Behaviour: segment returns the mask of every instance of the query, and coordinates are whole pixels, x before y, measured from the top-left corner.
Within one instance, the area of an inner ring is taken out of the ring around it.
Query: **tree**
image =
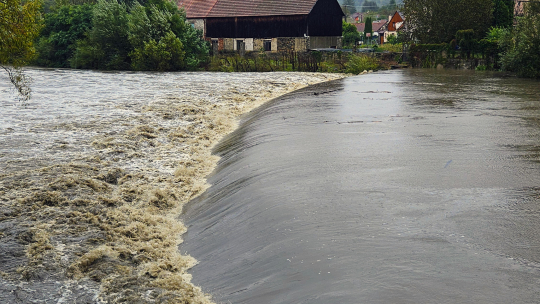
[[[471,29],[474,31],[476,39],[484,37],[492,23],[493,2],[484,0],[455,0],[451,1],[443,0],[405,0],[403,10],[406,20],[409,37],[422,43],[435,43],[448,42],[452,40],[457,31]]]
[[[41,4],[40,0],[0,0],[0,65],[8,74],[10,80],[24,100],[28,100],[31,94],[31,90],[29,86],[29,78],[22,72],[21,67],[27,64],[35,55],[35,50],[33,42],[38,35],[42,27],[41,8]]]
[[[69,68],[69,60],[73,55],[77,41],[83,39],[88,31],[92,26],[93,6],[88,4],[83,5],[69,5],[63,6],[44,16],[45,22],[45,26],[36,45],[38,56],[35,63],[40,66]]]
[[[493,26],[497,27],[508,28],[512,26],[513,24],[514,0],[494,0],[493,5]]]
[[[343,22],[342,30],[343,32],[343,45],[349,47],[356,46],[357,44],[361,39],[360,35],[355,25],[345,22]]]
[[[77,41],[76,50],[70,60],[71,66],[75,68],[155,70],[170,70],[195,69],[208,59],[209,50],[208,43],[202,39],[202,33],[187,23],[184,12],[180,10],[174,2],[166,0],[146,0],[144,6],[135,1],[99,0],[93,9],[92,27],[88,31],[85,39]]]
[[[506,30],[503,36],[500,40],[500,46],[503,50],[501,58],[501,65],[503,70],[515,72],[521,77],[540,78],[540,2],[530,2],[525,5],[525,13],[524,17],[519,19],[516,27],[512,30]]]
[[[373,34],[373,24],[372,19],[371,17],[367,17],[365,22],[364,37],[364,38],[369,37],[369,39],[371,39]]]
[[[126,70],[130,69],[130,63],[128,55],[130,48],[130,44],[128,40],[128,14],[126,5],[118,2],[117,0],[99,0],[93,9],[93,15],[92,26],[87,35],[87,39],[78,41],[74,55],[70,61],[72,68],[88,68],[112,70]]]

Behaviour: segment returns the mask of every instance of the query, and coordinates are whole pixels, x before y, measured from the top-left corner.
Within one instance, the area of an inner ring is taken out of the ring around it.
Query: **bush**
[[[518,20],[518,24],[513,31],[505,31],[500,40],[500,46],[503,50],[501,58],[501,65],[503,70],[515,72],[521,77],[540,78],[540,35],[537,34],[540,32],[540,3],[536,3],[530,2],[525,8],[525,17]]]
[[[36,59],[35,64],[42,66],[55,67],[69,67],[69,59],[73,56],[76,46],[77,40],[83,39],[85,34],[92,27],[92,5],[83,5],[61,6],[55,11],[45,15],[45,26],[41,33],[36,45],[38,56]]]
[[[182,43],[172,32],[168,33],[158,42],[152,39],[144,43],[144,47],[135,49],[130,55],[132,59],[132,69],[137,70],[173,71],[182,69],[186,66],[184,64],[185,54]]]
[[[42,33],[37,44],[40,55],[35,63],[42,66],[66,67],[68,62],[72,68],[118,70],[158,70],[163,71],[200,68],[209,59],[209,43],[202,39],[202,32],[195,29],[186,22],[185,13],[178,8],[175,2],[168,0],[97,0],[97,4],[93,5],[64,6],[46,15],[47,27]]]
[[[351,47],[356,46],[361,39],[360,33],[357,30],[356,26],[347,22],[343,21],[342,25],[343,45],[345,47]]]
[[[345,64],[346,70],[347,73],[358,74],[362,73],[363,71],[376,70],[379,68],[379,64],[376,58],[371,57],[366,55],[352,55],[349,59],[348,63]]]
[[[391,52],[396,53],[401,53],[403,50],[403,46],[400,42],[400,44],[393,44],[385,43],[387,44],[380,45],[378,48],[379,50]],[[390,36],[393,37],[395,36]]]

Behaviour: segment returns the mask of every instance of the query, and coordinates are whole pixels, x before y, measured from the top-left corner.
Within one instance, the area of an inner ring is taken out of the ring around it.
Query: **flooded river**
[[[185,271],[197,262],[187,255],[181,255],[178,249],[185,227],[179,219],[184,204],[207,188],[206,177],[215,167],[217,157],[211,155],[211,148],[226,134],[235,129],[238,116],[275,97],[312,84],[343,77],[338,74],[288,73],[152,73],[106,72],[44,69],[28,69],[27,74],[33,78],[33,97],[26,105],[18,101],[7,78],[0,72],[0,303],[211,303],[210,297],[191,283],[191,275]]]
[[[180,248],[200,262],[190,270],[194,281],[218,303],[536,303],[540,300],[540,82],[511,78],[496,74],[468,71],[400,70],[353,77],[307,88],[270,102],[245,118],[240,128],[219,144],[215,151],[222,159],[209,180],[211,187],[187,206],[184,219],[189,229]]]

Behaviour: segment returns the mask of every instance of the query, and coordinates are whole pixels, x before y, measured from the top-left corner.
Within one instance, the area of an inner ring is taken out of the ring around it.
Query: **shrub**
[[[342,25],[343,39],[343,45],[346,47],[351,47],[357,45],[357,44],[361,39],[360,33],[357,30],[356,26],[347,22],[343,21]]]
[[[172,32],[168,33],[158,42],[152,39],[144,43],[144,47],[135,49],[130,55],[132,59],[132,69],[137,70],[173,71],[182,69],[184,66],[185,53],[182,42]]]
[[[348,63],[345,64],[346,70],[347,73],[358,74],[362,73],[363,71],[376,70],[379,68],[379,64],[376,58],[371,57],[366,55],[352,55],[349,59]]]
[[[378,48],[379,50],[391,52],[395,53],[399,53],[403,51],[403,46],[400,42],[400,44],[393,44],[385,43],[387,44],[380,45]],[[396,36],[392,36],[390,37],[394,37]]]

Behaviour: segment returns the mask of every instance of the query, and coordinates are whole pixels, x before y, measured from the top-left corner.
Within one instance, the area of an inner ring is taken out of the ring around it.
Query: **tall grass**
[[[360,74],[365,70],[377,70],[383,68],[381,60],[382,56],[374,57],[373,55],[359,54],[348,54],[340,52],[327,53],[315,52],[298,53],[294,52],[269,53],[261,52],[251,52],[242,56],[236,53],[223,53],[213,57],[206,69],[211,71],[234,72],[255,72],[288,71],[323,72]]]
[[[378,59],[364,54],[359,55],[351,55],[348,61],[345,65],[345,73],[359,74],[365,71],[376,70],[380,68],[380,63]]]

